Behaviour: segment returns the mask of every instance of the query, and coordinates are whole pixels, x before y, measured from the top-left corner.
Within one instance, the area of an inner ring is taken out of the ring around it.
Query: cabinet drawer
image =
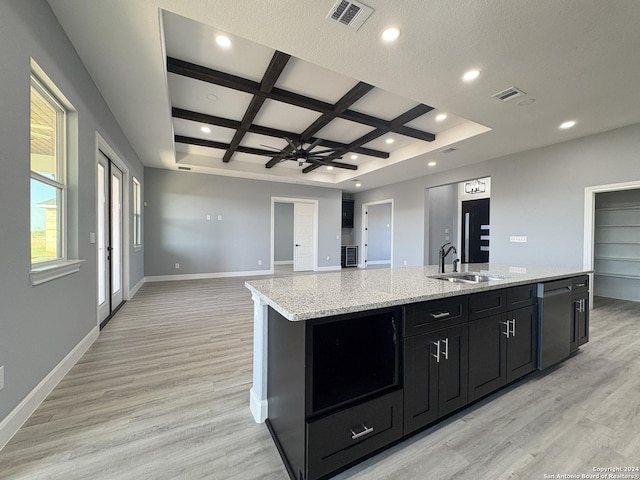
[[[336,470],[399,439],[402,434],[402,392],[400,390],[311,422],[307,422],[307,480],[313,480]]]
[[[472,320],[481,318],[505,312],[506,310],[506,305],[505,290],[494,290],[473,294],[469,296],[469,319]]]
[[[450,326],[466,322],[468,318],[468,305],[466,296],[461,296],[406,305],[404,309],[405,326],[404,333],[405,337],[426,333]]]
[[[584,292],[589,290],[589,275],[584,275],[582,276],[572,278],[572,292],[577,293]]]
[[[533,305],[536,300],[536,284],[530,284],[528,285],[523,285],[509,288],[506,290],[507,310],[513,310]]]

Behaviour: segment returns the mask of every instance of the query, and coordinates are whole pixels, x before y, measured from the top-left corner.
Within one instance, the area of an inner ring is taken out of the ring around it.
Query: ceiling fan
[[[328,149],[317,151],[313,151],[323,140],[318,138],[311,143],[305,148],[303,142],[297,141],[284,137],[289,146],[282,149],[265,145],[261,145],[279,152],[276,156],[284,160],[290,160],[297,161],[300,167],[305,163],[319,163],[325,165],[331,165],[332,161],[341,159],[342,153],[337,149]]]

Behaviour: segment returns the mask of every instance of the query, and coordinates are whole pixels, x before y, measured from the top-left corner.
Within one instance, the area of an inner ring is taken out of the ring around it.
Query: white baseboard
[[[370,265],[374,265],[391,264],[391,260],[379,260],[377,261],[367,261],[367,264]]]
[[[9,414],[0,423],[0,451],[18,431],[62,379],[84,354],[98,337],[99,333],[99,329],[96,325],[65,357]]]
[[[257,271],[222,272],[195,274],[187,274],[165,275],[145,277],[145,282],[156,282],[167,281],[186,280],[209,279],[235,277],[255,276],[262,275],[270,275],[274,274],[274,270],[259,270]]]
[[[288,260],[284,261],[274,261],[274,265],[291,265],[293,264],[293,260]]]
[[[260,400],[252,387],[250,393],[250,409],[256,423],[264,423],[267,418],[268,406],[267,400]]]
[[[314,270],[317,271],[337,271],[341,270],[341,266],[324,266],[322,267],[318,267]]]
[[[139,289],[143,286],[145,282],[145,278],[143,277],[129,292],[129,300],[130,300],[135,296]]]

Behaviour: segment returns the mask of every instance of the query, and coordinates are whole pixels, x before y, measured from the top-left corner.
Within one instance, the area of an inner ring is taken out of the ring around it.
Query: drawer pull
[[[439,313],[430,313],[431,316],[435,319],[440,319],[445,318],[450,316],[452,314],[449,312],[441,312]]]
[[[375,430],[371,426],[371,428],[367,427],[363,422],[362,426],[364,430],[358,433],[354,433],[353,429],[350,430],[352,434],[352,439],[355,440],[371,433]]]
[[[581,284],[576,284],[576,287],[583,287],[587,284],[583,283],[579,283]]]

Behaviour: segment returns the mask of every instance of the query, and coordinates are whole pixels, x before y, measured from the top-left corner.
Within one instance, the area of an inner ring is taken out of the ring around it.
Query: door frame
[[[303,198],[283,197],[271,196],[271,218],[270,222],[271,226],[270,233],[270,267],[269,274],[273,274],[275,271],[275,262],[274,264],[275,254],[275,203],[289,203],[293,204],[300,203],[313,204],[313,211],[313,271],[318,271],[318,220],[319,202],[317,199]],[[295,207],[294,209],[294,223],[295,221]],[[294,237],[295,235],[295,226],[294,228]]]
[[[640,189],[640,180],[633,181],[584,187],[584,228],[583,251],[583,268],[586,270],[594,270],[595,214],[595,194],[600,193],[636,189]],[[594,283],[594,273],[590,273],[589,306],[593,309]]]
[[[394,264],[393,260],[394,246],[394,202],[393,198],[369,202],[362,204],[361,227],[361,244],[359,248],[360,256],[358,264],[358,268],[366,268],[367,264],[365,260],[367,255],[366,245],[368,241],[367,235],[368,223],[367,211],[369,206],[383,204],[391,204],[390,232],[391,236],[390,243],[390,265],[392,268]]]
[[[130,212],[130,190],[129,186],[131,181],[129,169],[112,147],[107,142],[96,130],[95,166],[94,179],[94,184],[95,220],[93,233],[97,235],[98,230],[98,217],[97,212],[99,207],[98,188],[98,163],[101,155],[100,150],[122,171],[123,176],[122,223],[123,221],[122,232],[122,270],[123,276],[122,283],[123,301],[129,300],[130,296],[129,287],[130,283],[129,279],[130,267],[130,221],[131,217]],[[96,325],[100,325],[98,297],[98,282],[96,282],[95,303]],[[98,245],[97,240],[94,245],[96,272],[99,272]]]

